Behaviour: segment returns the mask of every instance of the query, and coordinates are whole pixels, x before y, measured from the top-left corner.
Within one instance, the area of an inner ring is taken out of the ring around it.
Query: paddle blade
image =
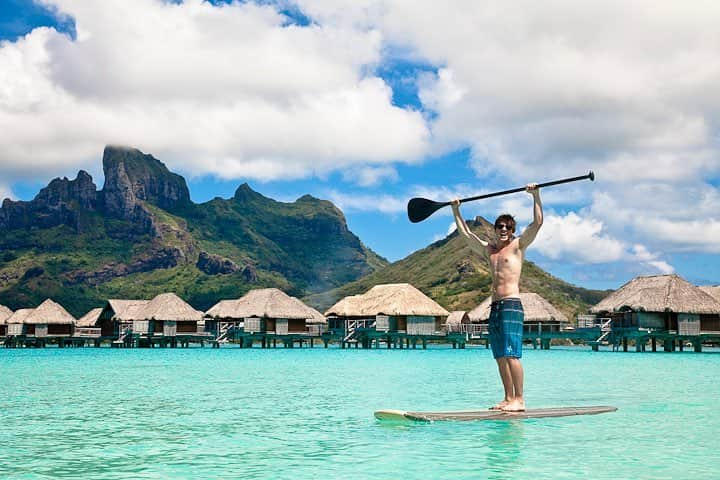
[[[443,203],[437,202],[423,198],[412,198],[408,203],[408,218],[413,223],[417,223],[422,221],[430,216],[439,209],[449,204],[446,202]]]

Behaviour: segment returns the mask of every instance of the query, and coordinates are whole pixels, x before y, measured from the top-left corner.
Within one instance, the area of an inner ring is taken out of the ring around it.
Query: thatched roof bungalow
[[[559,331],[562,326],[569,323],[568,318],[554,307],[551,303],[537,293],[527,292],[522,292],[520,298],[524,312],[524,322],[526,331],[536,331],[538,325],[543,325],[543,331]],[[489,297],[468,313],[471,322],[476,323],[487,323],[489,318],[492,300],[492,297]]]
[[[327,325],[327,319],[318,311],[308,306],[298,299],[290,296],[276,288],[253,289],[239,299],[221,301],[206,312],[205,317],[216,321],[237,322],[243,322],[245,332],[275,332],[276,334],[307,333],[311,330],[309,325]]]
[[[196,310],[180,298],[175,293],[163,293],[150,300],[122,300],[112,299],[107,302],[100,315],[99,321],[105,337],[108,328],[112,329],[113,335],[117,335],[121,328],[131,327],[134,334],[145,335],[157,335],[174,337],[180,334],[189,335],[195,335],[204,333],[204,319],[203,312]]]
[[[25,332],[25,319],[32,313],[33,309],[29,308],[24,309],[20,309],[16,311],[9,317],[4,321],[7,325],[7,331],[6,333],[8,336],[13,335],[23,335]]]
[[[631,280],[590,309],[591,313],[607,315],[613,318],[614,325],[629,328],[641,328],[676,331],[680,334],[695,334],[701,331],[720,331],[720,302],[711,295],[675,274],[669,275],[641,276]]]
[[[78,337],[95,338],[100,338],[102,330],[100,326],[100,316],[103,310],[102,308],[96,308],[91,310],[82,317],[76,321],[74,336]]]
[[[7,331],[7,325],[6,321],[13,313],[13,311],[4,305],[0,305],[0,336],[5,336]]]
[[[467,311],[452,311],[447,318],[446,323],[446,328],[448,332],[457,332],[461,331],[461,327],[462,325],[471,323]]]
[[[345,321],[346,326],[351,321],[375,318],[375,329],[379,331],[396,332],[403,332],[409,335],[430,335],[440,331],[442,325],[451,313],[413,286],[408,283],[376,285],[364,294],[344,298],[324,312],[326,316]]]
[[[110,299],[106,303],[101,312],[98,320],[95,325],[101,327],[101,336],[106,337],[119,337],[121,330],[133,327],[135,321],[142,322],[140,312],[149,302],[148,300],[132,300]],[[140,324],[139,327],[144,327],[144,324]]]
[[[5,321],[14,327],[8,327],[8,335],[24,335],[33,336],[41,338],[46,337],[68,337],[73,335],[74,327],[76,319],[70,314],[60,305],[48,298],[35,309],[23,309],[19,310]]]
[[[133,332],[143,334],[154,334],[173,337],[179,334],[194,335],[204,332],[204,316],[203,312],[196,310],[174,293],[164,293],[155,297],[141,308],[134,312],[135,318],[133,324]]]

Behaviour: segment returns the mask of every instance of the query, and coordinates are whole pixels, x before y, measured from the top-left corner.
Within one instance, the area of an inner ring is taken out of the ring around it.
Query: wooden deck
[[[84,330],[72,336],[45,336],[19,335],[0,337],[0,344],[8,348],[34,347],[39,348],[56,344],[59,348],[107,345],[124,348],[187,348],[191,345],[219,347],[224,345],[242,348],[312,348],[316,346],[326,348],[333,344],[344,348],[426,349],[429,344],[448,344],[457,349],[463,349],[468,345],[480,345],[489,348],[489,339],[485,325],[471,325],[458,331],[440,332],[430,335],[409,335],[405,332],[383,332],[368,328],[355,330],[351,335],[344,331],[310,332],[290,332],[286,334],[278,334],[274,332],[255,332],[249,333],[239,330],[222,336],[210,333],[179,334],[174,336],[167,336],[160,334],[135,334],[129,331],[111,336],[100,336],[99,332]],[[689,350],[702,353],[703,345],[720,345],[720,332],[701,331],[696,335],[681,335],[673,331],[651,330],[639,328],[615,328],[610,331],[604,331],[599,327],[560,330],[544,328],[529,329],[524,332],[525,348],[548,349],[554,344],[570,342],[587,345],[596,351],[603,347],[616,351],[654,352],[659,351],[671,352]]]

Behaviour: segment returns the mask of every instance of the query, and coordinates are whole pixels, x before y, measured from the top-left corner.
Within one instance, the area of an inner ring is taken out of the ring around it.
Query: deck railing
[[[99,338],[101,335],[101,328],[89,327],[76,327],[74,331],[74,335],[72,335],[76,337],[93,338]]]

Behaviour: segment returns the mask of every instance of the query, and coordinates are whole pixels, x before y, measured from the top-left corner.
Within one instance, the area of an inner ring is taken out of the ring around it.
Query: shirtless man
[[[540,199],[539,190],[536,184],[528,184],[526,189],[534,198],[534,220],[518,238],[514,236],[516,224],[514,218],[508,214],[499,215],[494,224],[495,239],[490,243],[483,240],[469,230],[459,211],[460,200],[456,199],[452,203],[453,213],[458,230],[466,239],[471,250],[480,254],[488,252],[492,277],[492,303],[488,327],[490,344],[497,363],[504,390],[504,399],[491,409],[514,412],[526,410],[523,394],[523,368],[521,362],[524,313],[519,296],[519,284],[525,250],[536,237],[543,222],[542,204]]]

